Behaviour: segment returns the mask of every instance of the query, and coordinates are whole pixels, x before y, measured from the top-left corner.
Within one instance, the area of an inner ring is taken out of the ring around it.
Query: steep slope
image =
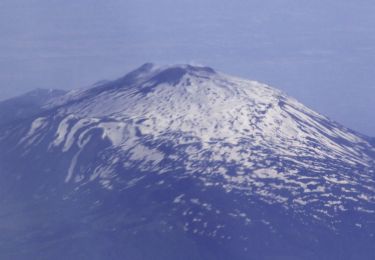
[[[27,202],[39,208],[33,211],[44,223],[34,223],[24,220],[24,228],[17,234],[51,243],[49,255],[38,255],[39,259],[58,256],[57,252],[64,251],[58,244],[59,236],[76,237],[81,245],[83,238],[104,244],[89,254],[77,255],[80,247],[87,251],[87,246],[73,247],[65,253],[77,259],[102,259],[109,249],[113,254],[106,259],[117,259],[125,257],[129,259],[238,259],[303,259],[355,257],[359,248],[362,259],[370,259],[374,256],[375,210],[374,146],[368,138],[343,127],[306,107],[278,90],[257,82],[245,80],[219,73],[210,68],[185,65],[158,67],[152,64],[146,64],[118,80],[98,85],[90,89],[73,91],[50,101],[39,114],[9,127],[0,133],[0,160],[4,195],[2,203],[12,217]],[[23,237],[18,241],[9,242],[1,251],[11,255],[12,247],[28,238]],[[59,233],[66,225],[71,226],[68,235]],[[45,227],[45,232],[30,232],[41,225]],[[48,205],[52,205],[51,211],[39,210]],[[59,219],[63,224],[51,222],[53,218]],[[339,249],[351,244],[355,251],[349,248]],[[52,240],[47,239],[46,232],[52,236]],[[144,253],[142,248],[146,248],[150,254]]]

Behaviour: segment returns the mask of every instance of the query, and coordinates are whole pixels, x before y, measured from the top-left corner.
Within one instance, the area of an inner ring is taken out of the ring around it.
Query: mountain
[[[372,139],[346,128],[315,112],[278,90],[264,84],[227,75],[209,68],[188,65],[160,66],[148,63],[117,80],[96,85],[91,88],[72,91],[45,101],[38,112],[0,128],[0,230],[0,258],[6,259],[375,259],[375,148]]]

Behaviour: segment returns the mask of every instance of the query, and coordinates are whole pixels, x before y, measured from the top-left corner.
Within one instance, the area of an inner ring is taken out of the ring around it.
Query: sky
[[[375,50],[375,0],[229,0],[61,0],[0,0],[0,101],[36,88],[72,89],[91,85],[98,81],[117,78],[146,62],[161,64],[189,63],[209,66],[219,71],[263,82],[282,90],[317,111],[350,128],[371,136],[375,136]]]

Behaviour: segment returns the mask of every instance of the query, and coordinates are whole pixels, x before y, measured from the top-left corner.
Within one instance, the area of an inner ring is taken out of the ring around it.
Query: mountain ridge
[[[22,95],[5,100],[0,102],[0,126],[3,125],[9,124],[9,123],[29,118],[35,115],[41,111],[44,105],[52,99],[66,94],[67,92],[62,90],[46,89],[42,89],[38,88]]]

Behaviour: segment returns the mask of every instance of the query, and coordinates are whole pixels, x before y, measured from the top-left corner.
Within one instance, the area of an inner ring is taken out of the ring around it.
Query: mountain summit
[[[65,259],[246,259],[346,259],[339,256],[359,254],[361,259],[371,259],[375,252],[373,247],[375,230],[375,186],[374,169],[375,149],[370,138],[350,130],[313,111],[280,91],[264,84],[227,75],[207,67],[186,65],[160,66],[148,63],[117,80],[96,85],[92,88],[73,91],[50,100],[38,114],[0,128],[0,175],[5,197],[2,201],[5,216],[14,216],[18,209],[37,217],[40,221],[22,220],[17,229],[8,229],[3,236],[15,238],[0,245],[0,256],[10,257],[18,247],[20,259],[26,259],[30,251],[36,256],[59,258],[63,251]],[[27,205],[34,205],[29,213]],[[39,251],[48,243],[46,251]],[[77,250],[84,258],[77,258]]]

